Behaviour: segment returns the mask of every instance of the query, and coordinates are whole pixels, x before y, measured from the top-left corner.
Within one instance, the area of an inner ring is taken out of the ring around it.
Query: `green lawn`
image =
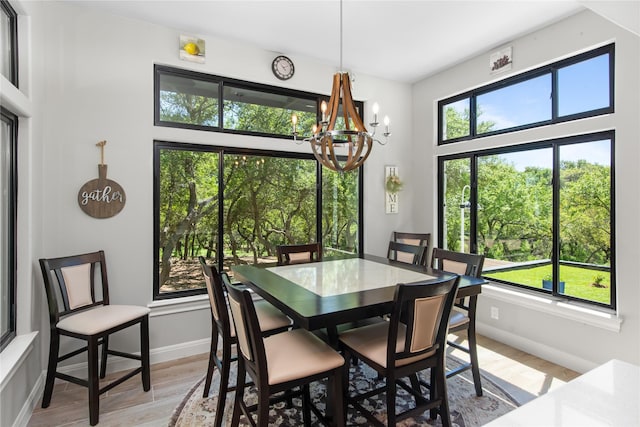
[[[560,280],[565,282],[565,294],[587,300],[606,304],[610,304],[610,273],[605,271],[598,271],[584,268],[562,265],[560,273]],[[535,288],[542,288],[542,278],[552,273],[551,265],[544,265],[546,266],[533,267],[529,269],[515,270],[505,272],[489,273],[482,274],[486,277],[498,279],[528,286]],[[604,277],[601,283],[606,287],[602,288],[592,286],[595,277],[599,275]]]

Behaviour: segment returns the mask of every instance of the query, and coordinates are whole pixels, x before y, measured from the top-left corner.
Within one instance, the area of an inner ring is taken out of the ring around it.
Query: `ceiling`
[[[637,35],[640,18],[640,2],[636,0],[627,1],[517,0],[506,1],[456,0],[435,1],[429,0],[343,0],[342,68],[355,74],[362,73],[401,82],[414,82],[478,54],[503,46],[520,36],[589,8],[618,23],[626,23]],[[179,30],[183,34],[203,37],[212,36],[249,43],[267,50],[291,56],[295,60],[296,54],[340,67],[340,2],[336,0],[208,0],[136,0],[120,1],[98,0],[66,0],[74,4],[151,22]]]

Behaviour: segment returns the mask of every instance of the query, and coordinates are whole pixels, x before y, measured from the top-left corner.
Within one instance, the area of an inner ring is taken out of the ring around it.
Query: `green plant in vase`
[[[386,178],[385,187],[386,191],[393,194],[397,193],[402,190],[403,184],[399,177],[396,175],[391,175]]]

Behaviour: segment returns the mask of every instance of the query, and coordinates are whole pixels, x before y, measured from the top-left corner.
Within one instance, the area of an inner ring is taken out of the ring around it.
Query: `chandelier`
[[[339,72],[334,75],[331,96],[328,104],[322,100],[321,107],[322,118],[320,122],[313,126],[311,137],[302,140],[310,143],[314,156],[322,166],[341,173],[356,169],[362,165],[370,154],[374,140],[382,145],[386,144],[386,139],[390,136],[388,115],[384,117],[385,130],[383,134],[385,138],[385,144],[375,138],[375,131],[379,124],[377,119],[379,107],[377,103],[373,103],[373,122],[368,124],[373,128],[373,133],[368,132],[361,119],[352,97],[351,80],[348,72]],[[342,0],[340,4],[340,69],[342,69]],[[292,120],[294,141],[298,139],[297,117],[294,113]],[[336,123],[339,115],[341,106],[344,129],[336,129]]]

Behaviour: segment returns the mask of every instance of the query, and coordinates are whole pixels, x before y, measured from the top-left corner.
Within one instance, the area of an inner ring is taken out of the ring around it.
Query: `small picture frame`
[[[503,49],[497,51],[490,54],[489,65],[491,75],[492,74],[503,72],[511,69],[513,60],[512,53],[512,47],[510,46]]]
[[[205,40],[195,37],[183,35],[180,35],[179,44],[179,56],[181,60],[199,63],[205,63],[205,46]]]

